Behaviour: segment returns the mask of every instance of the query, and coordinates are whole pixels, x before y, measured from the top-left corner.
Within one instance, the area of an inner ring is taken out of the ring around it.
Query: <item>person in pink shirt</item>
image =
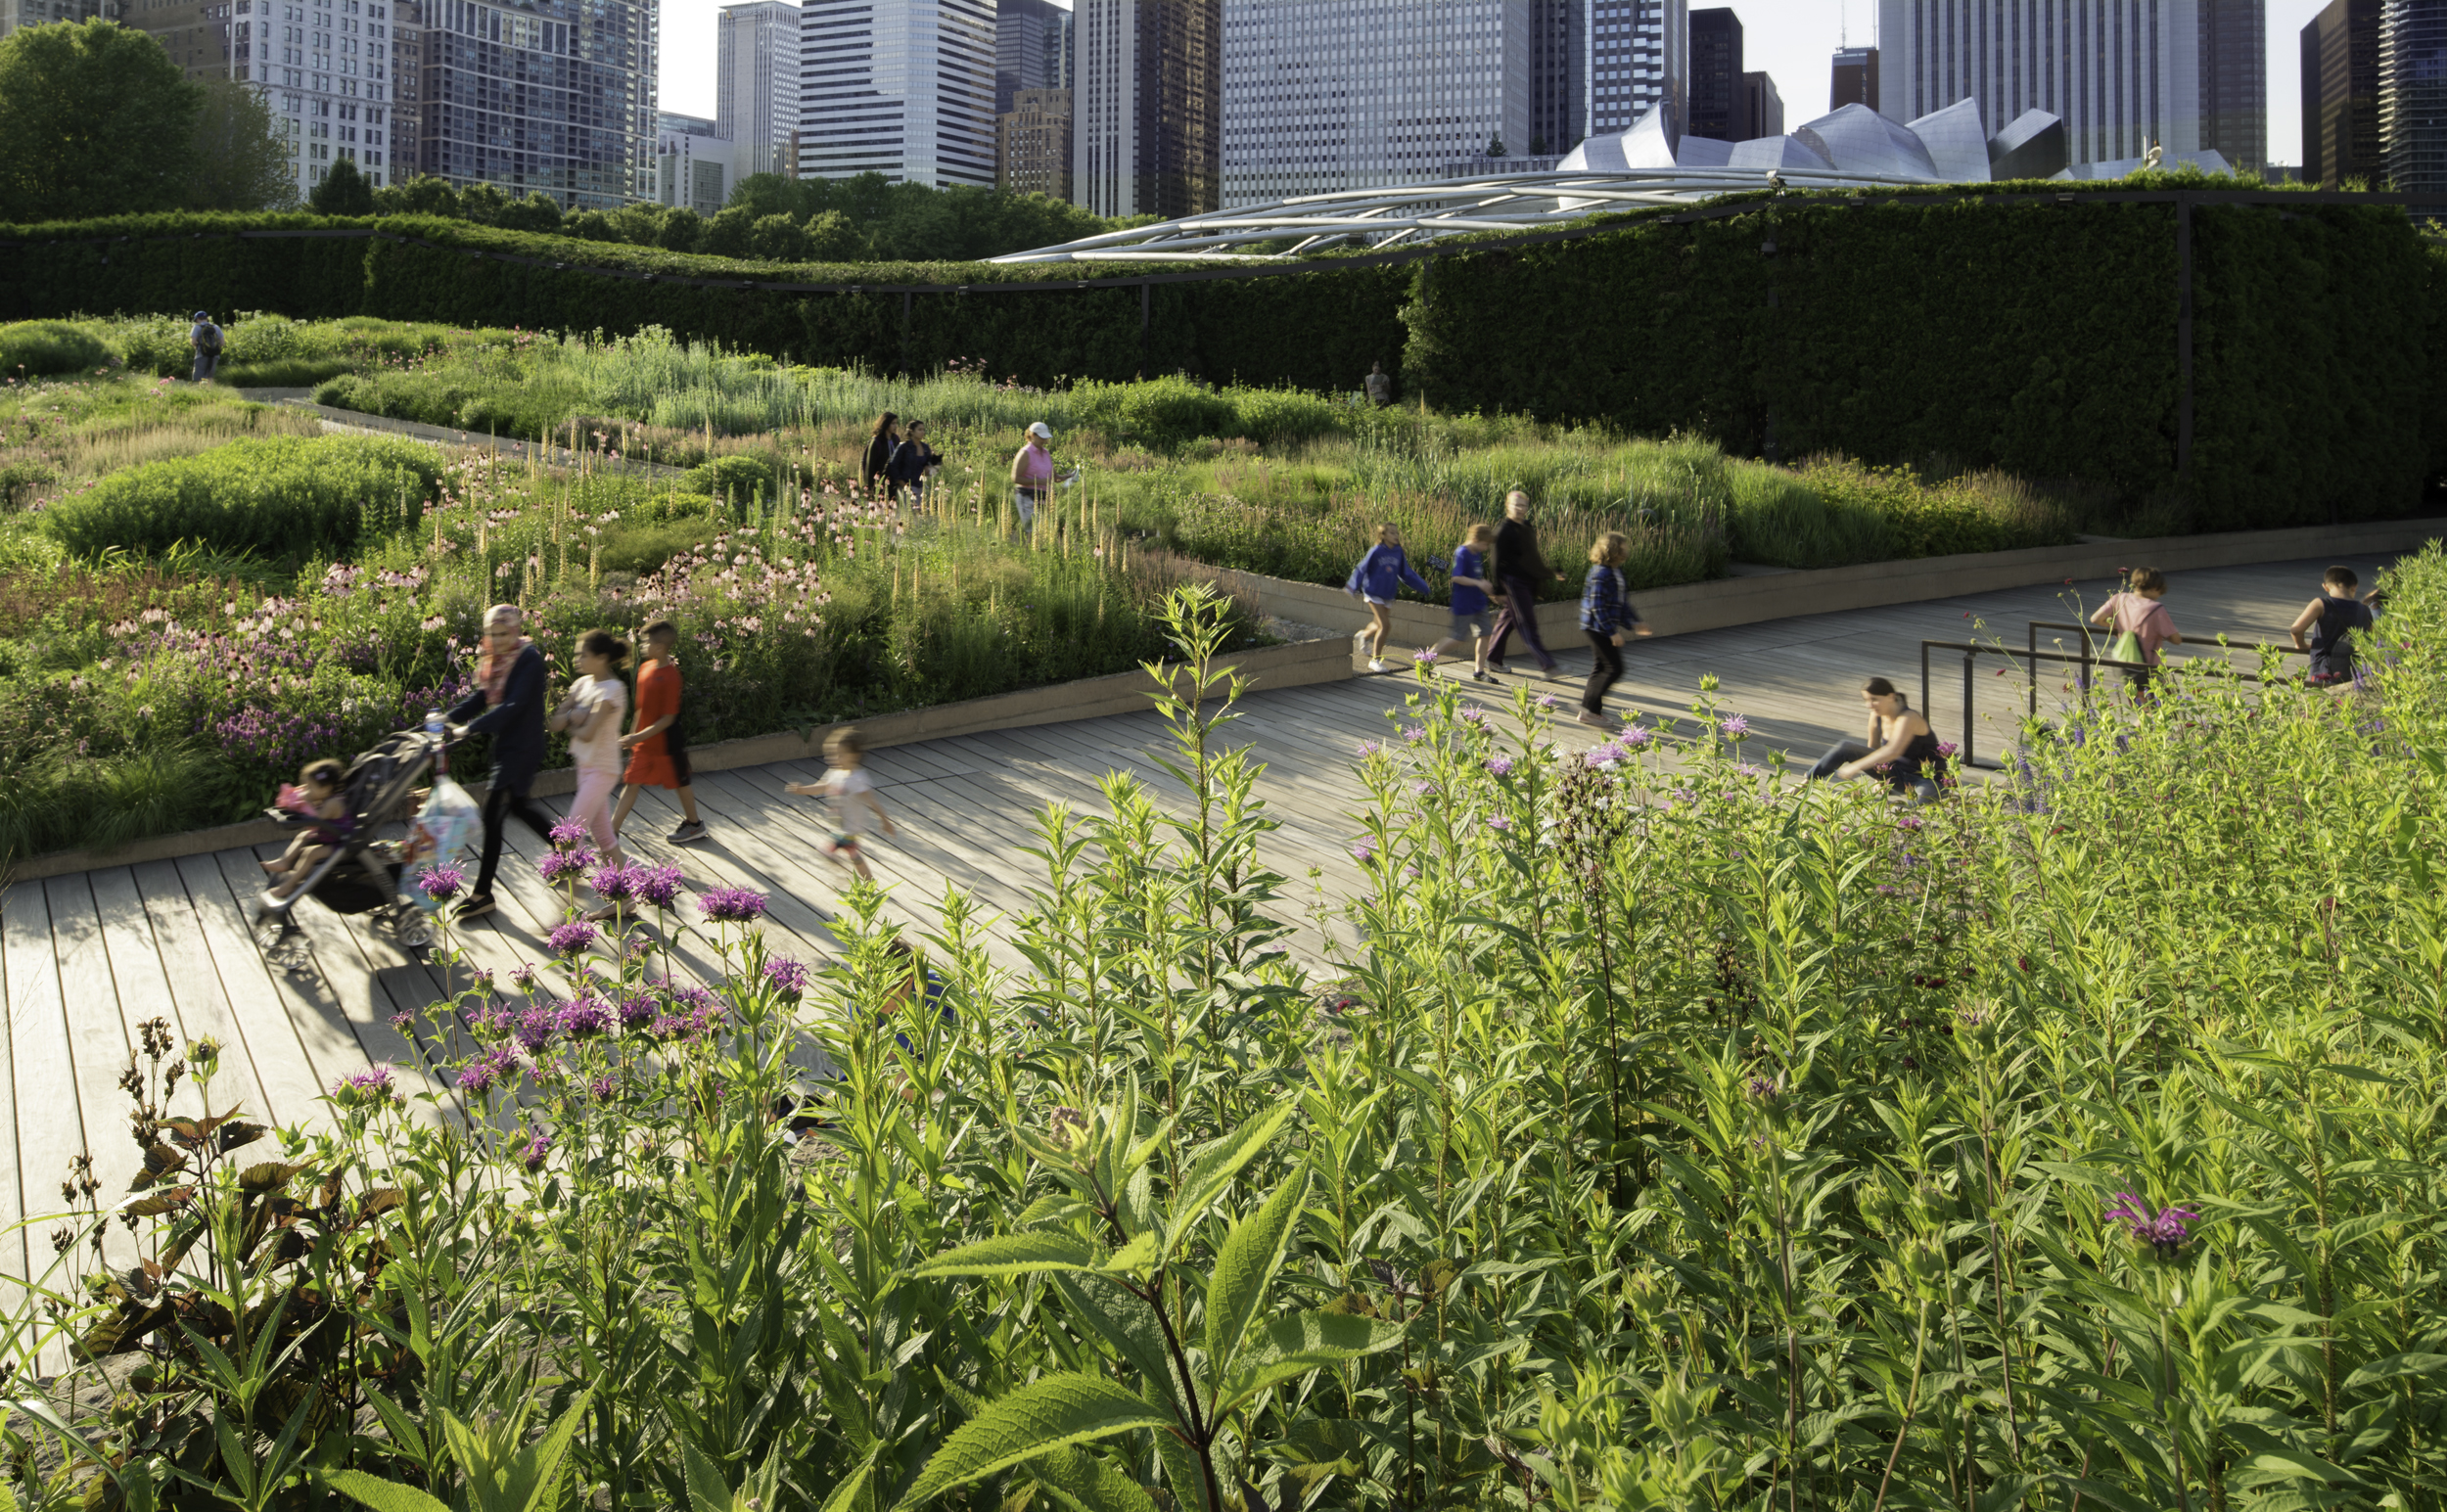
[[[2165,644],[2183,644],[2183,638],[2161,601],[2168,590],[2164,573],[2153,568],[2139,568],[2129,573],[2125,590],[2113,596],[2091,617],[2091,624],[2110,629],[2112,634],[2134,633],[2141,642],[2143,666],[2121,668],[2136,697],[2147,697],[2154,671],[2160,664],[2159,648]]]
[[[1050,444],[1053,435],[1049,427],[1041,421],[1029,426],[1027,441],[1014,457],[1011,468],[1014,505],[1024,527],[1032,530],[1037,510],[1048,498],[1053,481],[1053,461],[1050,454]]]

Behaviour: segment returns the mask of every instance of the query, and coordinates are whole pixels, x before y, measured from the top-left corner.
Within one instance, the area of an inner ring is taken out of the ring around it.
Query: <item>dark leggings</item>
[[[507,818],[513,813],[549,846],[553,816],[535,806],[524,785],[516,788],[497,781],[489,788],[483,811],[483,836],[479,873],[472,893],[478,895],[490,895],[503,846],[503,828]]]
[[[1593,715],[1602,715],[1604,696],[1621,676],[1624,668],[1622,648],[1615,643],[1611,633],[1588,630],[1586,634],[1592,646],[1594,662],[1582,701],[1583,709]]]
[[[1544,645],[1537,619],[1537,587],[1530,579],[1507,576],[1501,579],[1505,595],[1502,610],[1495,626],[1493,642],[1489,651],[1489,661],[1500,665],[1504,660],[1510,636],[1516,629],[1532,651],[1542,669],[1552,669],[1556,661]]]

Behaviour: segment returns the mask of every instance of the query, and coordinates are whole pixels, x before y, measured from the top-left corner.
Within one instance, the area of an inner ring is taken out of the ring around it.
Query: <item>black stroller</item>
[[[428,781],[446,738],[412,728],[392,734],[354,758],[345,773],[343,791],[349,813],[343,831],[293,892],[281,898],[266,890],[254,922],[254,939],[268,957],[296,956],[294,907],[309,895],[338,915],[380,913],[379,923],[404,949],[421,950],[435,939],[432,921],[423,909],[398,897],[398,840],[380,838],[380,831],[410,819],[414,792]],[[289,832],[320,822],[277,806],[265,811]]]

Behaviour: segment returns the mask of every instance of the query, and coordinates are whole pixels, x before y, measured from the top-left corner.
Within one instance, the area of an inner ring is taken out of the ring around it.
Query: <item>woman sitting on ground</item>
[[[1827,750],[1808,774],[1811,779],[1844,780],[1870,772],[1899,795],[1915,794],[1924,801],[1935,801],[1944,772],[1944,757],[1937,739],[1925,718],[1909,707],[1908,699],[1885,677],[1872,677],[1861,693],[1870,712],[1865,742],[1842,742]]]

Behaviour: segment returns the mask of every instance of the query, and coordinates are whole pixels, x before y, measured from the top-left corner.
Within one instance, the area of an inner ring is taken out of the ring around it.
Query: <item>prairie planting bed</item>
[[[99,1358],[1,1419],[22,1504],[455,1505],[758,1508],[1758,1507],[2438,1507],[2447,1406],[2440,1054],[2446,1035],[2447,563],[2435,550],[2397,569],[2382,663],[2353,698],[2179,665],[2152,706],[2107,697],[2031,731],[2015,771],[1926,808],[1791,780],[1744,761],[1745,725],[1702,694],[1686,715],[1558,754],[1530,696],[1496,714],[1425,685],[1355,757],[1375,798],[1357,818],[1356,954],[1314,976],[1274,949],[1303,890],[1256,859],[1270,819],[1216,705],[1169,704],[1181,818],[1118,777],[1103,811],[1042,813],[1036,901],[1015,924],[1027,965],[994,970],[975,908],[954,893],[923,939],[892,935],[871,890],[850,895],[829,961],[770,957],[756,893],[718,888],[685,900],[650,866],[610,878],[626,910],[603,931],[573,922],[531,971],[470,981],[404,1026],[454,1087],[440,1107],[406,1108],[378,1068],[333,1089],[334,1134],[262,1131],[210,1077],[217,1053],[152,1034],[130,1079],[151,1170],[125,1235],[86,1190],[13,1335],[22,1360],[74,1337]],[[1168,610],[1185,660],[1222,666],[1228,611],[1188,589]],[[668,981],[684,924],[711,980]],[[589,856],[548,855],[577,914]],[[162,1121],[173,1094],[234,1122]]]

